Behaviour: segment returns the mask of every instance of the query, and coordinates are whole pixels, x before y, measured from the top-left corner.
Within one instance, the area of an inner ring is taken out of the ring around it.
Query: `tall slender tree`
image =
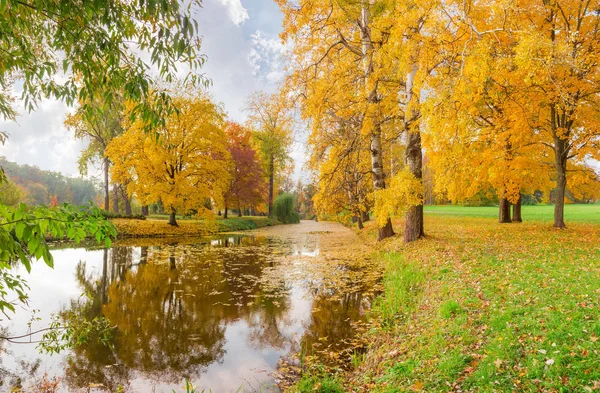
[[[105,155],[106,149],[111,140],[119,135],[123,132],[122,125],[124,118],[124,106],[122,100],[116,100],[107,108],[100,110],[104,105],[97,102],[95,105],[98,110],[87,116],[83,112],[81,108],[75,113],[68,115],[65,121],[65,126],[73,132],[76,139],[86,140],[88,143],[87,147],[82,151],[78,161],[79,167],[79,172],[83,175],[87,175],[90,163],[101,161],[104,178],[104,210],[109,211],[110,200],[109,189],[109,174],[111,163],[108,157]],[[115,198],[115,206],[118,210],[118,205]]]
[[[265,173],[268,179],[268,211],[269,217],[273,217],[274,188],[276,175],[284,170],[290,158],[289,151],[292,141],[292,132],[293,120],[289,109],[284,104],[284,99],[275,94],[269,95],[263,92],[256,92],[248,99],[247,108],[249,116],[248,126],[253,130],[252,136],[262,161]]]

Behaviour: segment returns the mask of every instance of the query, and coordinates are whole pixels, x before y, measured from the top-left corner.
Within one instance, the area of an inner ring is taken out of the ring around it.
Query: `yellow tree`
[[[263,92],[256,92],[249,98],[246,109],[249,115],[248,122],[249,128],[253,130],[252,137],[262,160],[265,173],[268,178],[268,211],[269,217],[273,217],[274,184],[276,176],[286,169],[286,165],[289,161],[289,149],[292,143],[292,132],[293,120],[288,107],[282,104],[286,101],[276,94],[270,95]]]
[[[534,131],[540,138],[540,143],[547,147],[554,157],[556,189],[554,217],[554,227],[564,228],[564,206],[569,176],[575,187],[577,182],[598,179],[588,163],[589,159],[600,159],[600,31],[600,5],[598,1],[582,0],[548,0],[530,1],[523,0],[518,2],[522,19],[522,28],[519,32],[519,43],[516,49],[516,64],[530,90],[526,99],[535,104],[535,111],[529,117],[535,121]],[[578,176],[579,171],[586,171],[588,176]],[[576,173],[570,173],[572,169],[577,169]]]
[[[407,213],[404,239],[408,242],[423,236],[423,216],[421,186],[412,191],[407,188],[401,195],[411,197],[404,200],[385,191],[389,175],[386,167],[390,161],[389,169],[398,168],[398,177],[408,180],[406,187],[412,187],[422,181],[422,153],[419,121],[421,116],[420,107],[422,99],[421,90],[428,88],[426,83],[439,61],[438,40],[443,40],[438,3],[390,0],[303,1],[295,2],[279,0],[284,15],[284,31],[281,37],[292,44],[290,84],[300,98],[303,116],[312,122],[312,145],[328,143],[323,131],[332,122],[356,121],[361,133],[369,142],[373,187],[376,199],[384,195],[388,198],[375,204],[383,214],[401,211]],[[389,215],[379,219],[379,241],[394,234]],[[404,144],[404,163],[395,163],[387,153]]]
[[[450,60],[439,66],[433,84],[434,88],[425,108],[427,129],[425,140],[431,159],[430,164],[435,172],[436,191],[443,194],[453,201],[464,201],[482,190],[495,189],[500,201],[499,222],[511,222],[509,203],[513,203],[513,221],[521,221],[520,206],[522,193],[532,193],[536,190],[549,191],[550,183],[547,158],[537,144],[529,116],[533,108],[525,98],[528,89],[522,82],[522,76],[516,69],[514,53],[519,37],[512,32],[519,30],[518,9],[511,3],[496,2],[475,5],[468,4],[466,8],[460,8],[463,17],[449,20],[455,32],[451,45],[447,45]]]
[[[350,126],[346,124],[333,128],[328,134],[329,143],[314,145],[310,161],[311,166],[318,174],[317,191],[313,198],[317,212],[321,215],[334,215],[341,212],[348,212],[358,224],[359,229],[363,228],[363,222],[369,219],[369,213],[373,206],[373,187],[368,140],[357,131],[351,132],[343,128]]]
[[[305,0],[298,2],[278,0],[284,15],[282,39],[292,45],[290,64],[293,72],[289,80],[290,87],[301,99],[302,116],[311,122],[312,132],[311,143],[327,143],[326,138],[321,138],[322,130],[327,129],[330,123],[339,119],[357,121],[357,127],[369,143],[373,188],[376,192],[386,188],[386,174],[384,170],[385,139],[382,126],[387,120],[394,118],[394,113],[382,113],[380,103],[382,99],[377,72],[379,65],[375,60],[385,38],[385,33],[373,27],[372,14],[376,6],[369,1],[328,1]],[[379,230],[379,241],[394,234],[389,218]]]
[[[202,93],[195,96],[180,94],[174,101],[180,113],[169,116],[165,126],[154,133],[146,133],[141,122],[132,123],[122,135],[112,140],[107,149],[107,155],[114,164],[111,171],[115,180],[127,185],[127,191],[130,196],[134,196],[143,204],[161,201],[170,214],[169,224],[177,227],[176,212],[201,211],[210,198],[220,203],[224,191],[229,184],[229,175],[227,169],[229,154],[223,129],[223,111]]]

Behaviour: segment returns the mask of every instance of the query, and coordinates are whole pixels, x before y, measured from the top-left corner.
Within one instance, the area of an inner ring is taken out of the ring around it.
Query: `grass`
[[[196,237],[221,232],[230,232],[247,230],[280,224],[277,220],[264,217],[247,216],[224,219],[218,218],[214,220],[192,219],[178,220],[178,227],[170,226],[166,220],[149,218],[145,220],[125,219],[111,219],[117,229],[119,238],[146,237]]]
[[[498,218],[498,207],[469,207],[454,205],[440,205],[438,206],[425,206],[425,213],[429,215],[459,216],[464,217],[483,217]],[[600,223],[600,204],[567,204],[565,208],[565,222],[573,221],[580,223]],[[522,213],[524,221],[547,222],[552,222],[552,218],[554,209],[554,205],[537,205],[533,206],[522,206]]]
[[[344,390],[339,380],[332,376],[325,374],[319,375],[306,375],[302,377],[292,390],[295,393],[344,393]]]
[[[443,206],[427,207],[425,221],[427,238],[408,245],[403,244],[400,235],[379,245],[379,255],[386,268],[384,293],[373,309],[373,327],[368,334],[372,344],[354,371],[344,376],[345,391],[366,392],[442,392],[453,391],[476,392],[586,392],[600,390],[600,205],[567,205],[566,211],[567,230],[552,229],[552,206],[526,206],[523,210],[525,222],[521,224],[498,224],[496,220],[497,208]],[[369,227],[367,240],[373,241],[375,227]],[[397,221],[394,228],[400,231],[403,222]]]

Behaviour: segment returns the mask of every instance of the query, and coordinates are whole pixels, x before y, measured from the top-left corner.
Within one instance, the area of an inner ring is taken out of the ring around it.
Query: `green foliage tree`
[[[256,92],[249,100],[247,108],[249,115],[249,122],[250,126],[253,130],[253,138],[263,163],[263,166],[269,182],[268,207],[269,217],[273,217],[273,203],[275,191],[275,178],[277,174],[284,170],[290,158],[288,151],[292,141],[291,135],[292,129],[292,118],[290,114],[289,109],[282,105],[283,100],[275,95],[270,96],[262,92]]]
[[[15,206],[21,201],[23,197],[23,193],[19,187],[15,183],[8,179],[7,179],[0,184],[0,204],[11,206]]]
[[[93,117],[99,110],[93,103],[94,97],[104,104],[100,112],[112,105],[116,98],[114,92],[122,92],[123,98],[136,103],[133,115],[139,116],[149,125],[160,124],[174,108],[168,94],[162,92],[153,100],[147,99],[155,83],[150,74],[156,69],[161,79],[171,83],[178,75],[178,65],[185,64],[191,69],[186,78],[193,83],[205,81],[195,70],[204,62],[204,57],[199,54],[200,40],[196,33],[198,25],[191,14],[194,7],[200,5],[200,0],[182,3],[176,0],[92,1],[65,1],[43,0],[30,1],[9,0],[0,2],[0,49],[4,54],[0,63],[0,115],[8,119],[15,118],[14,98],[8,93],[16,77],[22,81],[22,99],[26,108],[31,111],[43,96],[56,98],[72,104],[77,100],[84,101],[81,112]],[[57,74],[66,75],[60,82]]]
[[[27,298],[27,285],[23,278],[18,275],[13,275],[11,271],[12,265],[15,261],[20,261],[29,272],[31,268],[31,261],[42,259],[48,266],[53,267],[53,259],[46,241],[46,234],[58,239],[68,238],[78,242],[88,236],[94,236],[98,242],[104,241],[106,246],[110,246],[111,242],[110,238],[116,236],[116,231],[113,225],[105,219],[98,208],[92,206],[88,207],[77,207],[66,204],[51,209],[43,205],[30,208],[23,203],[16,207],[10,207],[0,203],[0,312],[15,311],[15,301],[6,300],[13,294],[17,295],[17,302],[25,302]]]
[[[106,149],[111,140],[119,135],[123,132],[122,123],[124,111],[124,106],[122,101],[116,101],[103,111],[99,111],[93,116],[86,116],[81,107],[77,113],[68,116],[65,122],[66,127],[72,130],[76,139],[84,139],[89,140],[87,147],[82,151],[78,161],[79,167],[79,172],[83,175],[87,175],[89,164],[99,160],[102,164],[104,179],[104,209],[108,212],[110,207],[109,182],[109,171],[111,163],[108,157],[105,156]],[[97,101],[92,101],[98,110],[102,105]],[[115,199],[115,206],[117,202]]]
[[[286,193],[280,195],[275,199],[274,206],[274,214],[278,220],[285,224],[299,223],[299,215],[294,209],[295,205],[295,201],[293,195]]]

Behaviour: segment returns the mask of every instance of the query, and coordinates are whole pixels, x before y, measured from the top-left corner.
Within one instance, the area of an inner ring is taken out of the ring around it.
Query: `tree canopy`
[[[222,196],[229,183],[230,177],[226,165],[230,157],[223,128],[223,112],[206,95],[199,94],[181,94],[174,99],[179,111],[168,118],[164,127],[158,128],[155,133],[145,133],[143,122],[137,121],[128,126],[122,135],[112,140],[107,149],[106,155],[113,162],[112,175],[115,180],[127,185],[127,191],[144,204],[160,201],[171,215],[171,224],[176,225],[175,216],[176,212],[201,211],[207,200],[212,199],[222,205]]]

